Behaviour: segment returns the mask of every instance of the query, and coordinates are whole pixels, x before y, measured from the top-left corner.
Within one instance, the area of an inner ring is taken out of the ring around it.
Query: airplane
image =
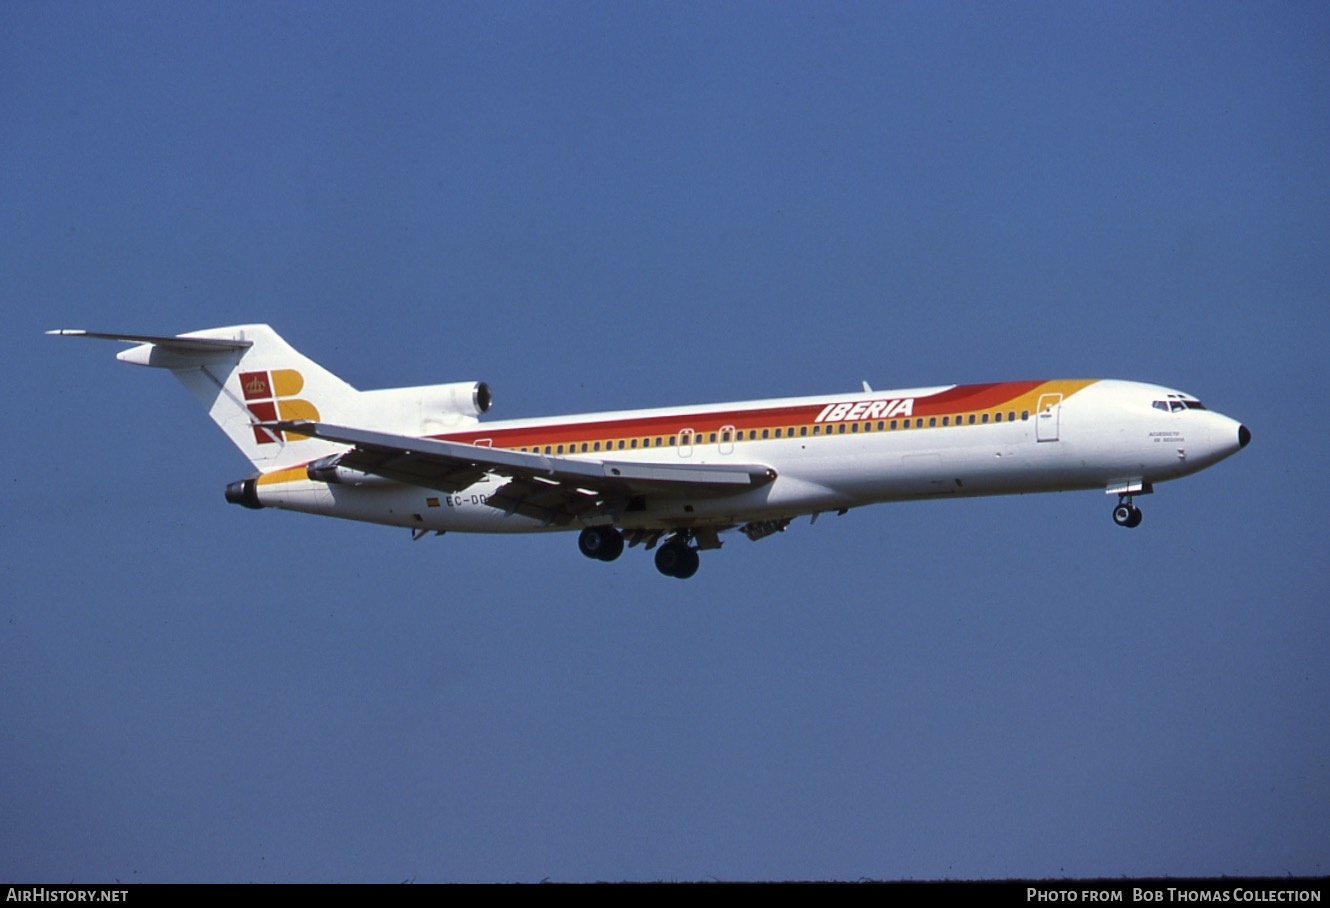
[[[252,509],[275,508],[410,528],[414,538],[451,531],[485,533],[579,531],[578,548],[588,558],[613,562],[628,545],[654,549],[655,567],[667,576],[686,580],[699,570],[699,551],[721,548],[720,533],[737,529],[753,541],[786,530],[794,519],[883,502],[1097,489],[1118,498],[1111,515],[1118,526],[1137,527],[1143,518],[1134,496],[1152,493],[1154,484],[1195,473],[1237,452],[1251,441],[1249,428],[1206,407],[1192,394],[1134,381],[1080,379],[1013,381],[879,391],[869,388],[846,394],[481,422],[494,400],[489,386],[480,380],[360,392],[291,347],[268,325],[252,324],[161,336],[60,329],[47,334],[117,340],[135,345],[117,355],[124,362],[170,370],[251,462],[254,474],[225,486],[225,500]]]

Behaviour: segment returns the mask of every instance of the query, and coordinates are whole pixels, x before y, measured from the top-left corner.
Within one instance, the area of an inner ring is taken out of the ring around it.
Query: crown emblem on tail
[[[269,423],[281,420],[306,419],[317,422],[320,417],[317,408],[310,402],[295,396],[303,389],[304,377],[295,369],[280,369],[271,371],[244,372],[239,375],[240,385],[251,420],[255,443],[262,445],[305,440],[306,436],[260,427],[259,423]]]

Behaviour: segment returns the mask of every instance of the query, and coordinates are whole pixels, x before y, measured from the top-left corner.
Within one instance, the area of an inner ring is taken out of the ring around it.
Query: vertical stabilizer
[[[267,325],[244,325],[204,330],[176,336],[128,335],[67,330],[48,333],[111,339],[138,344],[116,356],[124,362],[170,370],[174,374],[257,469],[264,472],[295,465],[344,449],[342,445],[262,427],[261,423],[297,419],[338,423],[353,413],[357,390],[295,350]]]

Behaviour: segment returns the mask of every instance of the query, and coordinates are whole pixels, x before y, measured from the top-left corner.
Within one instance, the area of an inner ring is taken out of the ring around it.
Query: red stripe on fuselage
[[[861,394],[832,397],[810,404],[729,410],[704,410],[656,415],[636,415],[583,422],[536,425],[508,428],[479,426],[466,432],[441,434],[432,437],[469,444],[483,439],[495,447],[514,448],[599,441],[607,439],[678,436],[686,429],[701,435],[728,429],[744,430],[813,424],[828,405],[847,401],[914,400],[912,416],[948,415],[958,412],[995,408],[1038,387],[1044,381],[1017,381],[957,386],[925,396],[888,392],[867,395]]]

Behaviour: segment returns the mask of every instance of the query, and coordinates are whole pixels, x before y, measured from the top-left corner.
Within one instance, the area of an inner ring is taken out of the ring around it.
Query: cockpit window
[[[1175,394],[1169,394],[1166,400],[1156,400],[1152,402],[1152,408],[1167,412],[1180,412],[1187,409],[1202,410],[1208,409],[1198,400],[1185,398]]]

